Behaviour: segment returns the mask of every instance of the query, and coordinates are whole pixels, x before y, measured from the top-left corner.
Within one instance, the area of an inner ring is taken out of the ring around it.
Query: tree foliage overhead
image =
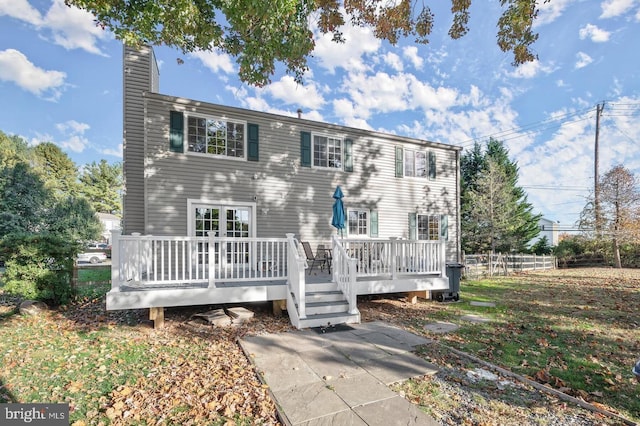
[[[528,242],[539,234],[538,222],[541,216],[532,214],[533,207],[527,200],[527,196],[523,189],[518,186],[518,164],[509,159],[508,152],[503,143],[491,138],[483,151],[481,144],[476,143],[473,148],[462,155],[461,162],[462,192],[461,205],[462,247],[467,253],[477,253],[489,251],[507,252],[516,251],[526,251]]]
[[[78,189],[78,184],[77,180],[78,172],[76,165],[67,154],[62,151],[58,146],[50,142],[46,142],[36,146],[34,149],[35,156],[41,168],[46,186],[54,191],[55,195],[63,197],[73,195],[77,195]]]
[[[433,29],[435,17],[427,3],[413,0],[392,1],[388,0],[238,0],[231,2],[216,0],[65,0],[65,4],[75,6],[93,13],[100,27],[112,29],[116,37],[131,45],[150,44],[164,44],[188,52],[218,49],[235,57],[239,67],[239,76],[241,80],[258,86],[268,84],[277,64],[282,62],[299,83],[308,67],[307,60],[316,45],[311,29],[312,23],[324,34],[332,34],[334,42],[345,42],[341,28],[348,22],[356,26],[372,28],[376,37],[394,44],[401,38],[413,37],[417,43],[427,44]],[[513,65],[519,65],[536,59],[530,48],[539,36],[531,29],[538,12],[536,0],[500,0],[503,12],[497,23],[497,44],[503,52],[513,52]],[[451,11],[453,19],[449,34],[454,40],[464,36],[469,30],[471,0],[451,0]]]

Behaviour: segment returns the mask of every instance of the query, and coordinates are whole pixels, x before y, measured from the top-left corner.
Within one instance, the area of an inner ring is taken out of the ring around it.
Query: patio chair
[[[312,270],[316,263],[319,263],[321,266],[321,271],[327,263],[327,258],[326,253],[323,246],[319,246],[318,248],[322,247],[322,250],[317,250],[317,253],[314,255],[311,247],[309,242],[302,242],[303,247],[306,255],[307,261],[311,261],[311,265],[309,268],[309,275],[311,274]]]

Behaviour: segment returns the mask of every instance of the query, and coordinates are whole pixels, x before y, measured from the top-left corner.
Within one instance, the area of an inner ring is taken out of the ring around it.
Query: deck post
[[[278,317],[282,315],[282,311],[286,309],[286,299],[284,300],[273,300],[272,303],[273,311],[273,315]]]
[[[133,275],[135,282],[140,282],[141,278],[140,265],[142,256],[141,255],[141,234],[137,232],[132,232],[131,236],[136,238],[133,241],[134,250],[132,250],[133,256],[132,263]]]
[[[446,278],[447,278],[446,267],[446,245],[444,241],[443,241],[441,242],[440,243],[440,259],[441,277]]]
[[[121,230],[117,229],[111,231],[111,244],[112,248],[111,261],[111,291],[119,291],[121,281],[119,273],[120,271],[120,244]]]
[[[215,245],[214,240],[215,232],[208,232],[207,234],[209,239],[208,256],[208,288],[215,288]],[[199,262],[196,263],[196,268],[200,267],[199,266]],[[204,274],[204,268],[203,271]]]
[[[390,253],[390,262],[391,276],[394,281],[397,277],[397,239],[396,237],[392,237],[390,238],[391,242],[390,247],[391,248]]]
[[[149,317],[154,323],[154,328],[162,328],[164,325],[164,308],[162,307],[151,307],[149,313]]]

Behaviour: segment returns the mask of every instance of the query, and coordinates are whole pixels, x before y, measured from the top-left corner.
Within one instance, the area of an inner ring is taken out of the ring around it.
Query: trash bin
[[[462,270],[464,267],[464,265],[460,263],[446,263],[446,272],[448,277],[449,283],[449,287],[448,291],[433,291],[433,298],[438,301],[444,302],[446,300],[459,300],[460,284],[462,274]]]

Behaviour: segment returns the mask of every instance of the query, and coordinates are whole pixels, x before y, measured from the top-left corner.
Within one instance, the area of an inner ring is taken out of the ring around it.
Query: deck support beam
[[[281,316],[283,310],[286,310],[286,300],[273,300],[272,303],[274,316]]]
[[[149,319],[153,321],[154,323],[154,329],[161,328],[164,326],[164,307],[151,307],[149,313]]]
[[[416,291],[408,292],[407,297],[408,301],[412,304],[416,304],[418,302],[418,298],[429,299],[430,299],[429,290],[426,290],[422,291]]]

